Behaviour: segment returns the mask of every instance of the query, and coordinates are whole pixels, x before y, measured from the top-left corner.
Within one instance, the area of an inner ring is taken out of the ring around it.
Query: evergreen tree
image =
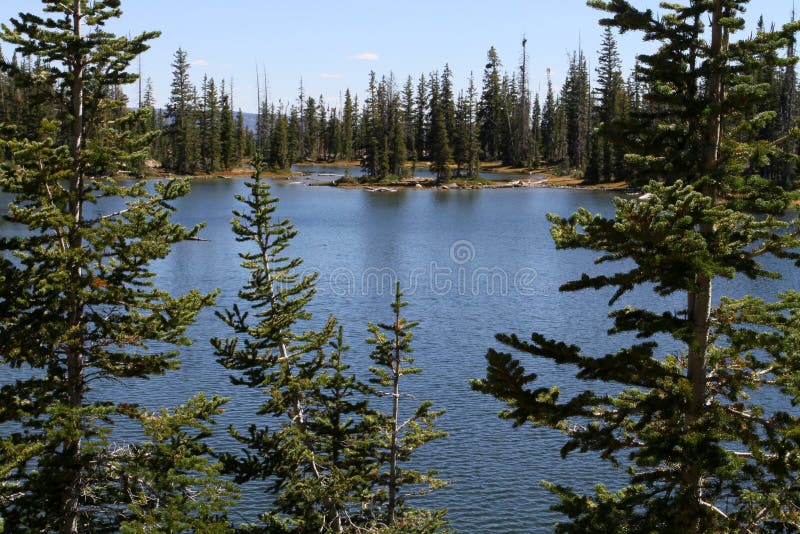
[[[500,143],[498,151],[498,156],[504,164],[513,165],[516,163],[516,156],[519,151],[519,142],[518,129],[515,123],[516,115],[515,111],[518,107],[519,97],[516,78],[504,74],[501,86],[501,104],[500,108],[501,113],[498,118],[500,119],[499,127]]]
[[[184,409],[181,420],[156,436],[138,407],[114,404],[102,387],[110,381],[147,378],[177,367],[180,361],[170,345],[186,344],[185,329],[214,297],[194,291],[176,298],[154,286],[148,264],[169,254],[171,244],[194,236],[199,228],[187,229],[170,221],[170,201],[188,192],[187,181],[126,185],[102,175],[103,170],[140,157],[152,138],[126,125],[139,123],[134,114],[109,123],[100,102],[120,108],[122,104],[108,101],[114,89],[137,79],[125,69],[158,33],[149,32],[130,38],[114,36],[104,26],[121,14],[119,1],[43,1],[48,18],[23,13],[2,30],[0,37],[23,55],[36,55],[47,61],[47,80],[59,98],[53,103],[60,122],[41,121],[36,139],[1,139],[0,148],[13,156],[0,169],[0,188],[12,196],[8,217],[20,230],[17,235],[0,239],[0,316],[0,362],[8,369],[25,369],[24,376],[0,389],[0,424],[13,424],[17,430],[0,438],[0,513],[9,532],[58,532],[113,531],[136,514],[134,488],[149,487],[164,496],[163,471],[176,462],[145,443],[135,456],[108,443],[114,420],[125,416],[140,420],[154,440],[186,447],[188,465],[169,482],[169,498],[200,488],[204,495],[221,492],[213,497],[200,497],[195,506],[172,510],[184,519],[216,516],[227,491],[203,457],[204,448],[188,444],[179,429],[212,418],[204,402]],[[65,135],[65,145],[53,141]],[[221,404],[214,399],[211,412]]]
[[[221,166],[220,162],[222,158],[221,133],[221,119],[219,105],[219,97],[214,80],[204,76],[201,88],[201,100],[199,114],[200,154],[203,169],[207,174],[217,171]]]
[[[148,440],[124,450],[129,468],[124,474],[125,488],[131,497],[130,516],[119,526],[122,533],[201,531],[211,533],[228,533],[233,530],[224,513],[238,494],[232,482],[223,480],[220,474],[221,466],[208,458],[212,452],[204,440],[211,436],[211,429],[226,400],[215,396],[209,399],[200,393],[185,404],[170,411],[163,409],[155,413],[142,409],[136,410],[132,407],[121,407],[142,422],[143,431]],[[118,462],[120,453],[109,460]]]
[[[444,116],[444,122],[446,129],[448,141],[453,138],[456,127],[456,123],[455,114],[456,110],[452,78],[453,76],[448,64],[445,64],[442,74],[439,80],[439,85],[440,105],[442,108]]]
[[[622,86],[622,78],[619,55],[613,33],[610,27],[605,27],[603,40],[599,54],[598,65],[596,70],[598,86],[596,90],[597,96],[596,114],[601,126],[600,138],[591,145],[596,155],[594,159],[598,169],[597,176],[605,181],[610,181],[612,177],[620,175],[622,161],[619,153],[613,150],[608,135],[603,133],[602,128],[611,129],[614,120],[621,118]]]
[[[275,125],[271,128],[271,135],[269,147],[269,155],[267,162],[270,167],[275,170],[286,170],[290,168],[288,122],[285,114],[278,114]]]
[[[301,136],[301,122],[298,110],[296,107],[292,106],[289,112],[287,132],[288,136],[288,163],[289,168],[294,162],[300,161],[302,145]]]
[[[429,139],[431,170],[436,176],[437,183],[442,183],[448,180],[451,175],[450,165],[452,158],[447,129],[445,106],[442,101],[438,75],[434,72],[429,76],[430,92],[430,102],[429,106],[430,120]]]
[[[415,113],[415,99],[413,81],[410,75],[406,81],[403,91],[402,115],[402,119],[404,134],[404,142],[407,152],[408,158],[412,160],[412,167],[415,167],[415,163],[417,159],[416,142],[416,137],[414,133]]]
[[[500,71],[501,63],[495,49],[491,47],[487,54],[487,62],[484,70],[482,95],[478,107],[478,120],[480,124],[480,132],[479,136],[482,150],[485,160],[495,160],[499,158],[501,147],[501,128],[504,122],[502,106],[502,95]]]
[[[741,176],[760,145],[738,142],[736,134],[754,127],[747,113],[760,98],[768,98],[765,88],[739,83],[754,59],[779,60],[770,51],[779,49],[797,25],[736,42],[731,36],[744,25],[740,17],[746,2],[720,1],[668,6],[670,14],[658,18],[621,0],[591,3],[612,13],[602,23],[659,37],[661,46],[652,56],[641,56],[643,75],[655,92],[649,96],[661,109],[646,124],[644,112],[623,139],[639,138],[638,153],[627,157],[637,163],[638,180],[655,172],[666,184],[651,182],[643,199],[616,199],[616,218],[608,219],[580,210],[568,219],[549,215],[558,248],[586,248],[603,253],[598,262],[626,261],[610,273],[588,275],[562,285],[562,291],[615,288],[610,305],[638,286],[650,287],[660,296],[683,295],[687,306],[682,311],[620,307],[609,314],[615,323],[609,334],[629,333],[641,341],[604,356],[585,355],[579,347],[551,340],[536,332],[528,343],[512,335],[498,335],[498,340],[514,349],[577,368],[578,380],[621,383],[622,389],[607,394],[589,390],[562,401],[557,387],[528,388],[537,378],[509,354],[489,350],[487,378],[473,383],[476,389],[505,401],[511,408],[501,414],[518,425],[528,422],[559,429],[569,436],[561,454],[594,451],[611,464],[627,469],[628,485],[615,492],[597,485],[595,495],[580,495],[567,485],[545,483],[562,501],[554,507],[572,521],[557,526],[559,532],[688,532],[793,531],[797,529],[798,434],[800,418],[781,407],[767,411],[758,400],[774,396],[793,404],[799,401],[797,350],[800,303],[797,293],[789,290],[772,303],[748,296],[738,300],[725,298],[713,306],[712,285],[716,277],[776,277],[758,262],[763,254],[800,262],[797,220],[791,227],[771,216],[759,217],[735,210],[740,206],[777,209],[770,191],[761,189],[764,199],[747,203],[754,184]],[[655,335],[671,337],[678,351],[661,350]],[[724,205],[716,200],[730,191],[737,193]],[[695,181],[696,188],[678,179],[687,176]],[[675,123],[665,136],[665,120]],[[672,136],[691,143],[681,147]],[[693,56],[695,63],[676,62]]]
[[[407,148],[405,142],[406,137],[403,118],[400,106],[399,95],[395,95],[389,100],[388,119],[389,126],[388,147],[388,172],[394,176],[401,177],[405,175],[405,164],[407,156]]]
[[[479,167],[478,154],[479,149],[478,130],[476,126],[475,108],[476,104],[476,90],[471,76],[466,95],[460,94],[456,111],[456,130],[453,137],[453,153],[455,162],[457,166],[457,174],[463,174],[470,178],[478,176]]]
[[[396,285],[395,298],[392,303],[393,321],[388,324],[370,324],[369,329],[372,336],[367,342],[376,346],[370,356],[374,363],[370,370],[376,376],[370,381],[381,389],[378,393],[391,399],[391,412],[383,416],[379,424],[386,439],[378,458],[382,465],[378,478],[382,489],[378,495],[380,506],[379,522],[391,528],[396,525],[406,525],[399,531],[430,532],[438,530],[445,524],[444,517],[446,510],[436,510],[432,512],[417,510],[406,504],[406,498],[434,490],[443,486],[445,482],[436,478],[436,471],[425,473],[402,466],[411,459],[412,452],[421,446],[434,440],[446,437],[446,433],[436,428],[435,420],[445,412],[432,410],[432,402],[426,401],[419,404],[407,419],[401,413],[401,398],[405,397],[401,382],[403,377],[421,373],[422,369],[413,366],[415,359],[411,357],[412,329],[419,323],[406,321],[401,315],[401,311],[408,303],[403,301],[399,280]]]
[[[414,129],[414,144],[416,151],[416,161],[422,161],[427,157],[430,152],[428,141],[428,131],[427,112],[429,103],[427,89],[427,82],[424,75],[420,75],[417,87],[415,106]]]
[[[566,81],[562,90],[561,104],[563,104],[566,121],[566,138],[567,156],[570,166],[579,171],[583,170],[586,160],[590,131],[590,85],[586,61],[582,51],[577,51],[572,57]]]
[[[302,115],[301,120],[303,137],[301,146],[304,150],[301,154],[301,161],[306,160],[316,161],[318,157],[318,152],[320,125],[318,121],[317,110],[317,101],[312,97],[308,97],[305,106],[305,111]]]
[[[243,110],[239,109],[236,116],[235,129],[235,152],[234,152],[236,161],[241,161],[247,155],[248,149],[248,145],[246,140],[247,134],[244,122]]]
[[[328,116],[326,124],[325,139],[324,143],[325,147],[325,157],[327,161],[334,161],[342,157],[342,125],[336,108],[330,108],[328,112]]]
[[[547,161],[552,161],[556,159],[556,106],[551,77],[548,74],[547,91],[545,102],[542,112],[541,125],[542,147],[542,157]]]
[[[538,92],[534,98],[531,121],[531,144],[532,164],[537,166],[540,162],[542,147],[542,112]]]
[[[527,38],[523,35],[522,44],[522,59],[520,67],[520,83],[519,98],[515,109],[515,116],[514,121],[516,128],[516,136],[519,140],[514,144],[518,147],[517,152],[514,156],[514,163],[518,165],[530,165],[532,161],[531,151],[532,147],[531,138],[531,128],[530,124],[531,116],[531,111],[530,90],[527,72],[528,65],[527,42]]]
[[[226,93],[225,84],[224,79],[221,85],[219,101],[220,119],[220,134],[219,138],[220,150],[220,169],[229,170],[239,163],[239,159],[236,154],[236,136],[235,123],[229,95]]]
[[[342,128],[342,150],[344,159],[348,161],[355,159],[355,125],[357,120],[356,113],[357,106],[354,106],[350,91],[348,88],[345,92],[345,99],[343,111]]]
[[[218,315],[239,337],[212,340],[220,363],[236,373],[231,382],[264,391],[264,400],[257,412],[271,416],[270,426],[251,425],[245,434],[232,429],[233,436],[247,448],[244,456],[227,455],[223,458],[230,472],[239,481],[266,479],[276,496],[274,506],[261,514],[260,521],[267,532],[299,531],[340,532],[369,523],[374,481],[377,477],[376,457],[380,441],[379,428],[374,422],[377,416],[368,407],[369,386],[356,380],[343,360],[346,349],[341,328],[335,337],[335,319],[329,318],[320,330],[300,330],[311,317],[306,308],[314,294],[315,275],[298,276],[301,259],[284,257],[284,251],[296,232],[288,221],[274,221],[277,199],[270,194],[269,186],[260,176],[260,162],[256,161],[254,178],[247,184],[249,194],[237,197],[247,208],[236,212],[232,224],[238,241],[253,247],[240,254],[244,267],[250,271],[250,279],[238,296],[249,309],[241,309],[238,304]]]
[[[378,177],[379,139],[377,85],[375,72],[371,71],[369,80],[368,95],[364,104],[364,108],[362,112],[363,154],[361,161],[361,168],[363,173],[368,177]]]
[[[168,169],[180,174],[190,174],[196,172],[200,166],[200,135],[197,124],[197,110],[195,90],[189,77],[189,65],[186,52],[180,47],[176,52],[174,57],[170,99],[167,104],[165,118],[167,122],[166,138],[168,143],[167,152],[167,159],[163,162]]]

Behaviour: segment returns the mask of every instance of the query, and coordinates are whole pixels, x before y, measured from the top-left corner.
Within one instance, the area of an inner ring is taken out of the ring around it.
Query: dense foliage
[[[405,421],[400,413],[400,376],[422,371],[408,366],[412,326],[400,317],[401,297],[399,286],[393,307],[396,316],[393,325],[371,326],[375,384],[390,391],[378,390],[359,380],[345,361],[348,347],[344,344],[342,327],[331,316],[317,329],[308,328],[311,315],[305,310],[314,294],[316,275],[298,275],[301,260],[284,254],[296,232],[288,221],[273,218],[278,203],[260,172],[260,162],[256,159],[256,173],[247,184],[248,194],[237,197],[246,209],[235,210],[232,225],[238,240],[247,248],[240,254],[243,267],[251,273],[247,284],[239,293],[240,302],[218,315],[237,337],[211,340],[220,364],[232,371],[231,382],[263,392],[263,400],[253,415],[255,420],[246,430],[230,429],[233,436],[243,447],[243,454],[222,454],[228,472],[239,482],[265,480],[275,495],[274,504],[260,513],[259,522],[242,528],[254,532],[350,532],[383,528],[398,532],[436,531],[443,523],[444,511],[429,512],[412,508],[404,491],[420,495],[443,484],[431,474],[423,473],[402,466],[419,446],[446,435],[434,427],[439,412],[431,411],[429,402],[421,403]],[[372,405],[377,396],[392,398],[391,411],[385,413]]]
[[[800,262],[798,224],[744,212],[741,208],[778,211],[786,205],[782,193],[758,174],[754,163],[769,152],[773,163],[787,158],[784,139],[772,142],[741,134],[766,125],[774,114],[756,112],[770,97],[770,84],[758,82],[753,73],[777,66],[794,68],[776,53],[792,40],[797,24],[735,40],[746,1],[719,0],[669,5],[669,14],[659,18],[622,0],[590,2],[611,14],[601,23],[627,31],[637,30],[660,43],[654,54],[640,56],[639,79],[650,87],[644,97],[658,107],[633,113],[624,120],[612,121],[611,154],[621,146],[636,180],[654,178],[639,199],[617,199],[615,218],[609,219],[581,210],[567,218],[550,215],[551,232],[559,249],[584,248],[601,252],[597,264],[609,264],[609,272],[589,274],[561,286],[562,291],[612,288],[611,307],[628,292],[650,290],[663,297],[682,295],[687,305],[682,310],[617,307],[608,315],[614,320],[609,335],[626,334],[637,341],[606,355],[586,354],[581,348],[534,333],[527,342],[514,335],[497,335],[498,341],[520,353],[576,368],[575,379],[598,383],[597,387],[562,400],[558,385],[531,387],[538,378],[510,353],[489,350],[487,378],[473,382],[474,388],[504,401],[510,407],[500,415],[518,425],[526,423],[558,429],[568,437],[561,454],[596,452],[601,459],[625,470],[626,485],[616,492],[599,485],[591,496],[560,482],[544,483],[561,501],[555,508],[571,520],[556,527],[561,532],[790,532],[800,528],[797,506],[800,475],[800,418],[785,407],[800,403],[798,341],[800,306],[797,293],[789,290],[772,303],[748,296],[714,303],[712,289],[717,278],[778,276],[758,263],[762,255]],[[771,410],[761,403],[772,397]]]
[[[0,148],[7,158],[0,168],[0,188],[11,197],[7,218],[19,230],[15,236],[0,238],[0,364],[11,377],[0,390],[0,513],[9,532],[103,532],[145,525],[160,528],[226,527],[224,512],[233,490],[207,458],[203,442],[224,399],[199,396],[180,408],[156,412],[109,397],[109,383],[157,376],[180,366],[176,347],[190,342],[183,334],[202,307],[212,304],[214,296],[195,291],[176,297],[154,286],[149,264],[168,255],[172,244],[194,236],[199,229],[172,223],[170,201],[188,193],[187,181],[124,184],[106,177],[110,169],[125,169],[142,159],[151,136],[138,130],[139,115],[126,112],[111,88],[136,80],[125,69],[158,33],[151,32],[127,39],[105,32],[106,22],[120,15],[119,0],[58,2],[44,1],[47,18],[24,14],[2,27],[1,37],[25,57],[38,56],[48,65],[33,80],[19,74],[25,70],[13,62],[1,65],[17,81],[19,91],[38,94],[45,114],[27,128],[6,127]],[[127,418],[139,426],[146,441],[111,442],[115,424]]]

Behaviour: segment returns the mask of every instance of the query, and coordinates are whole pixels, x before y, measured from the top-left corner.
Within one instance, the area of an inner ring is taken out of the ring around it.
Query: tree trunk
[[[691,385],[691,397],[686,416],[687,425],[693,424],[702,414],[705,404],[707,391],[706,358],[709,342],[710,320],[712,298],[713,280],[704,273],[696,273],[695,278],[696,289],[688,294],[688,319],[691,323],[693,332],[688,351],[687,378]],[[706,105],[711,107],[711,112],[704,126],[703,137],[703,158],[702,169],[705,181],[702,191],[706,196],[716,199],[717,187],[708,177],[717,169],[722,133],[723,68],[722,57],[725,36],[720,21],[723,15],[722,0],[715,0],[711,24],[711,44],[707,60],[711,66],[706,86]],[[683,480],[684,490],[689,498],[689,505],[685,512],[685,526],[689,532],[699,532],[701,528],[700,521],[702,506],[702,474],[697,465],[689,463],[684,467]],[[712,224],[703,224],[699,230],[708,240],[716,231]]]
[[[79,249],[84,245],[79,231],[82,220],[83,191],[84,181],[81,157],[83,145],[83,123],[84,119],[83,98],[85,61],[82,53],[78,52],[71,60],[69,67],[72,71],[71,100],[73,121],[70,142],[70,151],[72,158],[72,175],[70,181],[70,194],[69,209],[72,220],[72,230],[69,237],[68,247],[72,250]],[[62,499],[62,519],[61,532],[65,534],[78,534],[80,499],[83,484],[81,462],[82,441],[79,436],[75,441],[70,439],[63,444],[66,475]],[[68,340],[67,359],[67,399],[72,409],[79,410],[83,404],[84,382],[84,366],[82,338]],[[78,295],[74,295],[69,318],[69,329],[79,333],[83,317],[84,303]],[[79,43],[82,37],[82,24],[83,14],[81,0],[73,0],[72,17],[73,35]],[[82,267],[78,264],[74,269],[75,280],[80,280],[83,275]],[[83,433],[79,430],[75,433],[80,436]]]
[[[392,422],[390,452],[390,471],[388,493],[387,521],[390,526],[394,523],[397,494],[398,435],[399,433],[399,402],[400,394],[399,390],[400,368],[400,308],[398,307],[396,311],[394,354],[394,359],[392,363],[393,375],[393,401]]]

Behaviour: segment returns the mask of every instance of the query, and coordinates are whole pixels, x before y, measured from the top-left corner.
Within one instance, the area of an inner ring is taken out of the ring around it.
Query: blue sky
[[[192,63],[192,79],[199,85],[204,73],[218,81],[234,79],[235,106],[246,111],[256,111],[256,68],[267,75],[271,99],[295,102],[301,78],[308,96],[323,96],[328,104],[337,106],[339,95],[346,89],[363,96],[371,69],[381,76],[392,72],[400,83],[450,64],[457,88],[464,87],[472,70],[478,86],[489,47],[494,45],[506,70],[512,72],[520,61],[522,35],[526,35],[533,92],[546,86],[546,69],[552,69],[554,85],[560,86],[571,53],[581,45],[591,64],[595,64],[602,31],[597,22],[602,13],[585,6],[584,0],[496,0],[492,2],[472,0],[401,0],[396,2],[355,0],[317,1],[231,0],[210,3],[196,0],[123,0],[124,15],[111,28],[121,34],[157,29],[163,34],[142,57],[143,78],[152,78],[158,106],[164,104],[168,98],[174,52],[182,46]],[[783,23],[789,19],[793,0],[752,0],[747,17],[750,28],[762,12],[768,22]],[[626,73],[643,46],[639,34],[626,34],[618,37]],[[0,21],[4,22],[22,10],[38,11],[40,4],[37,0],[0,0]],[[658,0],[633,0],[637,7],[658,10]],[[3,45],[4,54],[11,50]]]

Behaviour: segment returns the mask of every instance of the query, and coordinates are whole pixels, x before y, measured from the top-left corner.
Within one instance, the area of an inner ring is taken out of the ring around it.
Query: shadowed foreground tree
[[[514,350],[575,367],[577,380],[603,382],[605,394],[589,390],[562,401],[558,386],[530,387],[538,378],[510,354],[489,350],[487,376],[472,386],[507,403],[510,408],[500,414],[520,426],[527,422],[560,430],[568,436],[561,454],[594,451],[613,465],[627,468],[627,485],[615,493],[598,485],[595,495],[582,495],[565,485],[545,483],[562,501],[553,508],[564,513],[572,522],[558,525],[559,532],[663,532],[796,531],[800,526],[797,504],[800,497],[800,419],[786,408],[800,401],[800,295],[790,290],[771,303],[752,297],[712,300],[713,281],[719,277],[777,278],[758,262],[762,255],[797,261],[798,229],[771,216],[759,217],[737,210],[743,208],[779,211],[786,198],[755,174],[754,162],[777,149],[772,145],[743,143],[737,134],[757,126],[765,117],[749,113],[769,89],[747,78],[754,62],[772,63],[796,25],[736,42],[730,36],[743,26],[740,16],[746,2],[719,0],[670,5],[662,17],[636,10],[625,1],[590,2],[614,14],[602,23],[640,32],[662,44],[653,55],[641,56],[642,76],[651,88],[647,98],[658,104],[658,113],[638,114],[632,124],[617,124],[617,143],[623,142],[639,180],[653,177],[672,186],[652,181],[641,200],[616,199],[616,216],[610,220],[581,210],[567,219],[550,214],[551,230],[558,249],[584,248],[602,253],[596,262],[618,267],[609,274],[585,275],[562,286],[562,291],[614,288],[610,305],[635,288],[650,288],[659,296],[681,295],[687,300],[684,310],[617,308],[609,314],[615,323],[609,334],[635,334],[640,341],[607,355],[584,354],[581,349],[534,333],[529,342],[512,335],[497,335],[498,340]],[[652,336],[670,336],[677,350],[663,350]]]
[[[49,66],[42,74],[54,89],[57,121],[41,121],[36,139],[14,139],[14,130],[3,133],[0,150],[11,157],[0,169],[0,189],[11,196],[7,218],[16,235],[0,238],[0,363],[8,377],[0,391],[0,513],[9,532],[116,532],[126,520],[134,519],[137,499],[146,515],[155,503],[206,486],[192,506],[172,507],[174,521],[186,525],[201,517],[206,525],[225,524],[219,501],[226,499],[226,486],[215,476],[213,467],[203,459],[202,435],[187,435],[188,428],[211,421],[211,413],[222,401],[196,399],[181,411],[182,419],[169,421],[170,433],[149,425],[157,416],[167,425],[168,415],[155,416],[133,405],[115,404],[103,388],[111,382],[159,375],[179,366],[178,353],[171,347],[190,343],[183,333],[202,307],[213,303],[213,296],[193,291],[177,298],[154,286],[149,264],[168,255],[172,244],[194,236],[199,228],[188,229],[170,221],[171,201],[189,191],[186,181],[125,184],[103,174],[141,159],[152,136],[137,133],[138,116],[109,117],[105,110],[121,108],[113,88],[136,79],[125,70],[157,33],[147,33],[128,39],[105,32],[105,24],[121,14],[118,0],[43,1],[46,18],[24,13],[3,27],[0,37],[24,56],[41,56]],[[113,425],[121,416],[141,421],[153,444],[119,448],[110,444]],[[180,479],[174,470],[175,453],[165,453],[158,443],[174,443],[185,455]],[[160,520],[153,520],[153,528],[167,528]]]

